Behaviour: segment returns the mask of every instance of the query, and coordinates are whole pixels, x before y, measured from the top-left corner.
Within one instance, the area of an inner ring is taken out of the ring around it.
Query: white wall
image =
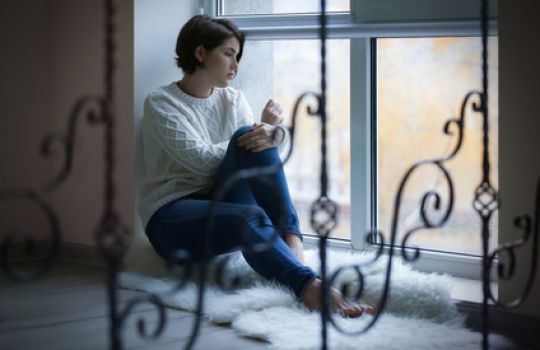
[[[163,0],[158,1],[152,0],[134,0],[134,130],[135,154],[141,155],[141,144],[140,123],[143,113],[143,105],[145,97],[154,89],[158,87],[180,79],[182,71],[177,67],[174,59],[175,55],[176,40],[180,29],[183,25],[195,12],[196,5],[194,1]],[[135,160],[135,191],[139,184],[143,172],[141,156]],[[134,227],[137,236],[142,235],[142,225],[139,217],[135,212],[134,216],[135,220]]]
[[[540,84],[540,25],[540,3],[535,0],[500,0],[499,5],[499,118],[500,142],[499,146],[500,168],[500,197],[499,234],[502,242],[512,241],[522,236],[522,232],[512,226],[514,216],[525,213],[534,214],[534,192],[540,173],[540,110],[539,106]],[[506,301],[518,296],[523,289],[525,280],[529,271],[531,243],[516,252],[518,258],[516,268],[517,276],[509,282],[501,283],[499,288],[500,294]],[[538,269],[534,288],[524,306],[518,310],[523,313],[540,315],[540,269]]]

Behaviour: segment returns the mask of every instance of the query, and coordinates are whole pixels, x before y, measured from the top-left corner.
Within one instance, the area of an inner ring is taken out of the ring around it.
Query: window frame
[[[374,245],[367,242],[365,235],[376,226],[378,213],[372,208],[377,208],[376,195],[378,189],[375,182],[377,165],[376,152],[377,141],[376,137],[375,104],[376,98],[375,79],[375,39],[389,37],[393,38],[459,36],[480,36],[480,21],[473,19],[419,20],[356,21],[350,12],[332,12],[327,14],[327,31],[328,39],[350,39],[350,62],[356,62],[350,68],[351,80],[350,92],[357,98],[351,99],[350,114],[351,179],[357,179],[351,185],[351,212],[357,213],[351,217],[351,241],[337,238],[329,238],[327,246],[340,250],[367,251],[375,250]],[[309,14],[233,15],[218,16],[218,0],[199,0],[206,12],[212,16],[232,19],[245,34],[248,40],[311,39],[319,39],[319,14]],[[412,264],[420,271],[446,273],[457,277],[480,280],[482,273],[482,257],[448,252],[436,252],[422,249],[420,258]],[[318,248],[319,237],[309,235],[304,237],[305,248]],[[498,21],[492,18],[489,22],[489,35],[498,35]],[[496,262],[491,272],[493,280],[496,280]],[[360,212],[357,208],[367,208]]]

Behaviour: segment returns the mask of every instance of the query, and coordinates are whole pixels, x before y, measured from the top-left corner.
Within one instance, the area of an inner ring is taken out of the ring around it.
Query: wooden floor
[[[6,281],[4,274],[0,282],[0,350],[25,350],[36,349],[59,350],[94,350],[110,348],[107,332],[109,322],[107,315],[107,300],[104,287],[104,270],[79,265],[56,263],[45,277],[40,280],[21,285]],[[124,349],[183,349],[192,326],[193,314],[177,310],[167,309],[167,322],[165,331],[158,339],[150,340],[142,339],[137,332],[137,319],[142,315],[147,321],[147,329],[150,333],[156,325],[157,313],[150,304],[138,305],[128,319],[123,335]],[[267,343],[238,336],[232,328],[213,325],[204,320],[194,349],[267,349]],[[121,300],[131,299],[140,292],[120,290]]]
[[[0,280],[0,350],[29,350],[34,349],[61,350],[110,350],[108,332],[109,320],[107,316],[108,309],[104,286],[104,270],[83,265],[60,263],[56,263],[44,278],[22,285],[6,280],[4,273]],[[157,312],[151,304],[138,305],[128,319],[123,331],[123,349],[143,349],[148,350],[183,349],[191,330],[194,314],[168,308],[167,315],[166,329],[159,338],[152,340],[144,339],[139,336],[136,328],[139,317],[145,317],[147,329],[150,333],[157,324]],[[240,337],[230,327],[213,325],[204,320],[194,349],[266,349],[268,344],[259,340]],[[508,317],[510,314],[491,314],[495,317],[491,322],[491,327],[499,333],[514,339],[516,345],[514,349],[540,349],[538,319]],[[480,323],[480,310],[474,302],[467,310],[469,327],[476,328]],[[140,294],[140,292],[120,290],[120,301],[127,301]],[[469,286],[463,290],[469,294],[472,288]]]

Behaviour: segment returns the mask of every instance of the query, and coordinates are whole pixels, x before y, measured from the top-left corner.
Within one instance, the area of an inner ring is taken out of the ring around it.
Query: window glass
[[[316,40],[278,40],[274,41],[246,41],[245,51],[234,86],[242,89],[251,105],[255,115],[259,117],[263,106],[270,97],[283,106],[286,126],[291,124],[293,107],[298,97],[305,91],[320,92],[320,42]],[[328,137],[327,160],[329,175],[329,196],[340,205],[339,222],[331,237],[350,239],[350,101],[350,83],[349,40],[327,40],[327,93]],[[301,228],[305,234],[313,234],[310,223],[310,207],[320,193],[320,118],[307,115],[306,109],[309,104],[316,109],[316,101],[309,99],[302,104],[297,120],[294,150],[290,160],[285,166],[285,170],[291,194],[301,222]]]
[[[285,14],[308,13],[317,13],[320,9],[320,0],[218,0],[221,11],[220,15],[242,15]],[[349,0],[327,0],[325,9],[329,12],[341,12],[350,10]]]
[[[378,150],[377,180],[378,184],[378,226],[386,235],[388,240],[394,201],[399,184],[408,169],[415,161],[440,158],[454,148],[457,137],[444,134],[443,129],[446,121],[459,115],[462,101],[467,92],[481,89],[481,39],[470,37],[447,37],[443,38],[397,38],[377,39],[376,44],[377,56],[376,103]],[[446,164],[454,183],[454,208],[448,223],[440,229],[423,230],[414,234],[408,244],[430,249],[477,255],[481,255],[481,224],[480,217],[473,208],[474,193],[481,180],[482,148],[482,117],[469,108],[465,119],[464,142],[455,158]],[[399,221],[398,244],[403,233],[420,224],[420,209],[422,197],[428,190],[436,190],[442,194],[442,208],[448,205],[448,187],[443,175],[434,165],[416,170],[403,194]],[[489,39],[489,89],[491,179],[494,187],[498,189],[498,49],[497,38],[493,37]],[[498,237],[497,212],[491,219],[491,250],[496,246]],[[435,219],[440,212],[430,207],[429,214]]]

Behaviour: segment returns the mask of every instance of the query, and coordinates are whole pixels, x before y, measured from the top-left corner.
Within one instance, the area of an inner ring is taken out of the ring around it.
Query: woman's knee
[[[242,146],[238,146],[236,141],[242,136],[247,134],[252,131],[252,127],[247,125],[241,127],[237,129],[233,135],[230,140],[229,147],[235,147],[236,151],[240,151],[243,155],[243,160],[252,159],[260,159],[259,157],[264,154],[264,158],[267,159],[265,163],[281,162],[277,148],[273,147],[265,150],[262,152],[254,152]],[[267,158],[267,157],[271,155],[271,158]],[[249,158],[244,158],[247,156]],[[264,165],[269,165],[268,163]]]
[[[256,205],[247,205],[240,215],[243,221],[250,225],[271,224],[271,222],[268,216],[264,210],[260,206]]]
[[[256,205],[248,205],[245,209],[241,214],[241,219],[244,223],[247,229],[250,233],[250,235],[260,235],[262,239],[268,239],[266,231],[270,227],[274,232],[275,230],[271,220],[265,211],[260,206]]]
[[[239,127],[234,133],[231,138],[231,141],[235,141],[240,137],[247,134],[251,131],[251,126],[247,125],[244,125],[246,126]]]

